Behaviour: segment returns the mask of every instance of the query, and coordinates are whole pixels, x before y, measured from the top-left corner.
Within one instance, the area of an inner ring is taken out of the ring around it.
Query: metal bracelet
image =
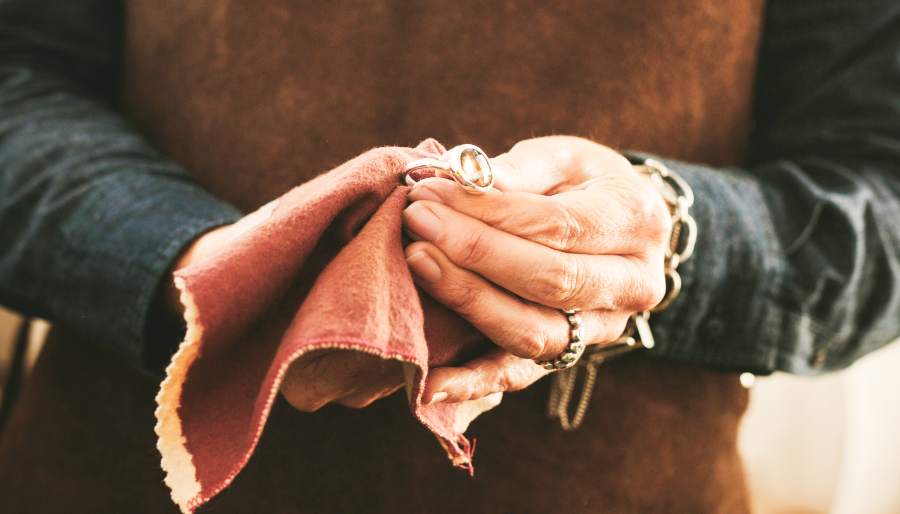
[[[575,365],[554,375],[547,407],[547,417],[558,419],[562,428],[567,431],[577,429],[582,423],[588,407],[596,381],[598,366],[610,359],[641,348],[652,348],[655,342],[649,323],[650,314],[665,309],[680,295],[682,283],[677,268],[693,254],[697,239],[697,225],[689,210],[694,201],[694,194],[687,182],[660,162],[653,159],[644,159],[633,163],[637,171],[647,174],[657,186],[669,209],[672,219],[672,229],[664,262],[666,282],[666,292],[661,302],[649,311],[638,312],[630,316],[624,332],[617,340],[606,345],[590,347]],[[583,384],[574,412],[570,413],[573,394],[578,383]],[[586,372],[582,381],[578,380],[581,368]]]
[[[682,283],[680,275],[677,271],[678,266],[689,259],[692,255],[695,249],[698,231],[696,221],[689,211],[694,202],[694,195],[691,188],[684,179],[670,170],[662,163],[653,159],[645,159],[642,164],[635,166],[636,170],[648,175],[657,186],[669,208],[672,221],[672,228],[664,264],[666,283],[666,292],[662,300],[652,311],[657,312],[667,308],[680,294]]]

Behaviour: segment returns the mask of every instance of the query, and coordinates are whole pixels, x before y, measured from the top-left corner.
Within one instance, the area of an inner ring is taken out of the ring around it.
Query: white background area
[[[900,342],[895,342],[859,361],[847,370],[818,377],[800,377],[782,374],[757,379],[752,389],[750,409],[743,422],[740,443],[757,513],[900,514]]]

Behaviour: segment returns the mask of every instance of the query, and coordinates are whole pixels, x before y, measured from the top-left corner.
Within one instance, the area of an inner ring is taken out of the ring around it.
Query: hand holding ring
[[[431,168],[437,170],[437,176],[448,176],[455,181],[467,192],[482,193],[492,190],[494,180],[494,176],[490,161],[486,153],[477,146],[470,144],[462,144],[448,150],[439,158],[426,158],[415,160],[407,164],[404,170],[406,184],[413,186],[417,181],[409,174],[413,171],[425,168]]]

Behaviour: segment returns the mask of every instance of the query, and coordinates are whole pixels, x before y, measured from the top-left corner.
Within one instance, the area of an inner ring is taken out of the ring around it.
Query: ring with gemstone
[[[439,176],[449,176],[468,192],[483,193],[491,190],[494,182],[494,176],[490,161],[486,153],[477,146],[470,144],[462,144],[448,150],[439,158],[426,158],[415,160],[407,164],[404,170],[405,180],[408,185],[413,185],[417,181],[409,174],[417,169],[429,168],[437,170]]]

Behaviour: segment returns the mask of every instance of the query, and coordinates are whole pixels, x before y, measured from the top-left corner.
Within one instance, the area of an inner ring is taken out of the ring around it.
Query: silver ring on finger
[[[581,326],[581,319],[577,309],[561,309],[561,312],[565,315],[569,325],[569,341],[565,349],[554,359],[534,361],[548,371],[558,371],[569,368],[575,365],[584,353],[585,349],[585,344],[583,340],[583,330]]]
[[[412,161],[404,168],[405,181],[409,186],[414,185],[416,181],[409,173],[421,169],[432,169],[437,170],[439,176],[447,176],[455,181],[466,191],[476,193],[483,193],[491,190],[494,182],[494,176],[489,157],[483,150],[473,144],[462,144],[448,150],[439,158],[425,158]]]

